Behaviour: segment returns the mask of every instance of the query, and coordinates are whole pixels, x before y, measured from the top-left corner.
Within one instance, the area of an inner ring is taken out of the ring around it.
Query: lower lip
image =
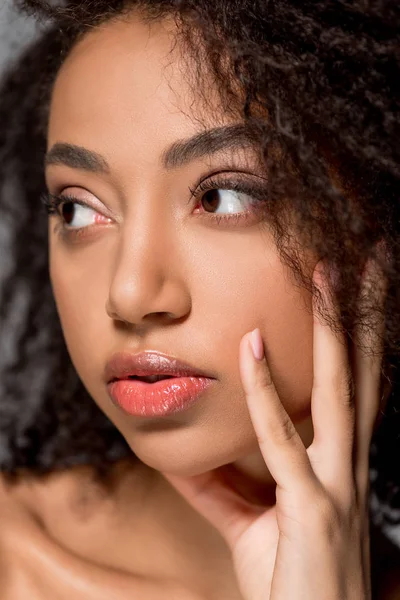
[[[137,380],[118,380],[108,384],[108,391],[114,403],[131,415],[147,417],[153,417],[166,416],[180,412],[187,409],[197,401],[199,397],[216,379],[201,377],[177,377],[163,380],[153,383],[148,383]]]

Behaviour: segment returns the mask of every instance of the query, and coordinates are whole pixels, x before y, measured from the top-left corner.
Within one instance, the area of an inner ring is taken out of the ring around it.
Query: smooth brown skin
[[[312,383],[312,327],[311,298],[292,284],[290,271],[281,264],[267,224],[256,217],[248,224],[218,226],[214,215],[194,213],[198,200],[190,203],[188,187],[235,161],[238,170],[249,170],[248,164],[254,163],[247,180],[257,180],[256,159],[247,151],[213,155],[168,172],[159,166],[161,154],[170,144],[201,131],[195,119],[204,112],[191,105],[195,99],[181,72],[179,56],[168,57],[172,41],[164,25],[154,25],[151,31],[137,20],[115,23],[89,34],[73,51],[62,68],[54,90],[49,127],[48,149],[61,142],[82,146],[102,155],[110,165],[110,175],[96,175],[60,165],[49,165],[46,174],[50,192],[72,194],[91,203],[112,223],[95,225],[85,239],[72,243],[56,234],[57,221],[50,220],[50,267],[52,284],[68,348],[76,368],[89,393],[120,430],[137,456],[151,468],[184,474],[197,474],[229,463],[248,464],[266,481],[270,481],[258,448],[239,376],[239,341],[245,333],[259,326],[267,343],[269,362],[280,396],[298,424],[309,414]],[[114,352],[127,349],[133,352],[156,350],[177,356],[216,377],[218,381],[193,408],[168,419],[146,419],[128,416],[111,403],[103,378],[104,365]],[[236,122],[219,113],[215,119],[208,115],[209,127]],[[311,441],[310,428],[303,435]]]
[[[70,143],[97,152],[109,163],[109,173],[100,174],[59,164],[47,166],[46,175],[49,192],[69,194],[86,201],[97,213],[80,213],[89,221],[98,213],[98,222],[81,238],[62,237],[56,216],[49,221],[51,280],[69,352],[82,381],[98,405],[118,427],[143,465],[122,464],[113,471],[109,495],[90,480],[90,469],[77,469],[41,480],[27,477],[22,485],[2,491],[9,515],[4,524],[14,555],[9,599],[23,597],[38,586],[37,598],[127,598],[134,592],[141,598],[240,599],[228,549],[218,533],[180,497],[159,472],[195,475],[227,464],[238,489],[249,498],[263,503],[275,488],[259,449],[239,378],[239,341],[246,332],[259,327],[266,344],[268,364],[280,397],[307,447],[313,439],[310,410],[313,373],[311,296],[294,284],[290,271],[281,263],[267,222],[261,223],[259,218],[217,226],[212,214],[199,215],[199,199],[189,203],[189,185],[235,163],[229,174],[246,170],[249,180],[262,174],[253,150],[218,152],[169,171],[160,166],[162,153],[171,143],[187,138],[207,128],[239,122],[224,113],[212,83],[206,93],[211,105],[205,109],[184,75],[179,46],[170,54],[174,39],[174,25],[168,21],[147,26],[135,15],[104,25],[85,35],[72,51],[58,74],[52,100],[48,136],[48,150],[56,143]],[[157,350],[180,358],[218,378],[212,389],[192,408],[172,417],[151,420],[129,416],[112,404],[102,377],[105,364],[115,351]],[[32,552],[21,551],[22,532],[32,528]],[[47,565],[49,556],[65,569]],[[25,583],[20,573],[34,573]],[[317,262],[309,255],[310,270]]]

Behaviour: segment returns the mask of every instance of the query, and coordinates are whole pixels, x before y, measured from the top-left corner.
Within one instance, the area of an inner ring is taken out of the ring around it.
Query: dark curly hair
[[[268,170],[269,192],[265,200],[269,221],[281,258],[292,270],[298,283],[319,297],[302,261],[303,248],[309,248],[340,273],[334,291],[341,310],[341,326],[350,340],[355,324],[371,327],[380,309],[372,296],[361,306],[357,300],[363,266],[380,239],[385,241],[387,257],[378,260],[389,284],[384,313],[385,322],[382,384],[391,394],[377,424],[371,446],[371,487],[375,500],[375,519],[383,525],[400,521],[400,472],[400,409],[398,369],[400,353],[400,247],[399,158],[400,6],[397,0],[232,0],[67,0],[61,3],[38,0],[18,0],[17,5],[44,21],[44,33],[9,70],[0,90],[0,117],[3,131],[0,146],[1,213],[7,228],[13,261],[3,282],[1,303],[2,351],[0,426],[0,468],[11,475],[25,468],[39,473],[87,462],[103,473],[112,462],[133,454],[122,437],[92,401],[76,374],[66,350],[48,276],[47,221],[39,200],[45,188],[43,168],[49,100],[56,75],[69,50],[87,30],[136,8],[148,22],[169,16],[175,19],[188,59],[187,75],[200,84],[206,70],[214,76],[226,112],[234,106],[257,135]]]

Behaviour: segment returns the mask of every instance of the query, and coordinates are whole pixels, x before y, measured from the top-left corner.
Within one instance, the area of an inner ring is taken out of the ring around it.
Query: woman
[[[2,205],[10,226],[15,264],[3,288],[2,315],[15,337],[15,353],[4,362],[2,405],[2,598],[43,598],[328,599],[391,598],[400,593],[395,547],[383,542],[385,505],[397,506],[396,441],[398,426],[395,371],[400,337],[397,294],[399,273],[397,194],[399,180],[395,84],[398,73],[398,7],[388,2],[368,7],[344,2],[276,3],[69,1],[60,6],[38,0],[19,3],[36,14],[51,16],[51,25],[4,80],[0,105],[6,134],[1,148]],[[369,516],[369,476],[377,506]],[[49,214],[48,225],[38,208],[40,196]]]

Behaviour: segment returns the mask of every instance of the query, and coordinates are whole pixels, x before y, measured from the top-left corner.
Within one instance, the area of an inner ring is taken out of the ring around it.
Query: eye
[[[233,190],[225,189],[210,189],[204,193],[200,201],[205,211],[214,214],[234,214],[248,211],[254,203],[254,199],[249,195],[245,193]]]
[[[78,228],[87,226],[96,222],[99,215],[96,211],[87,205],[79,204],[75,201],[74,202],[68,201],[64,201],[60,207],[60,213],[66,225],[73,228]]]
[[[70,195],[64,194],[59,196],[49,193],[45,193],[41,199],[44,206],[49,215],[56,214],[59,218],[64,229],[75,230],[83,229],[93,224],[97,223],[102,224],[111,222],[111,220],[100,213],[85,202]]]
[[[196,211],[200,217],[208,218],[218,224],[229,226],[255,222],[262,218],[266,213],[268,194],[268,183],[265,177],[255,176],[251,179],[240,174],[228,177],[218,174],[200,182],[196,189],[189,188],[191,195],[197,199]],[[197,207],[201,207],[200,212]]]

